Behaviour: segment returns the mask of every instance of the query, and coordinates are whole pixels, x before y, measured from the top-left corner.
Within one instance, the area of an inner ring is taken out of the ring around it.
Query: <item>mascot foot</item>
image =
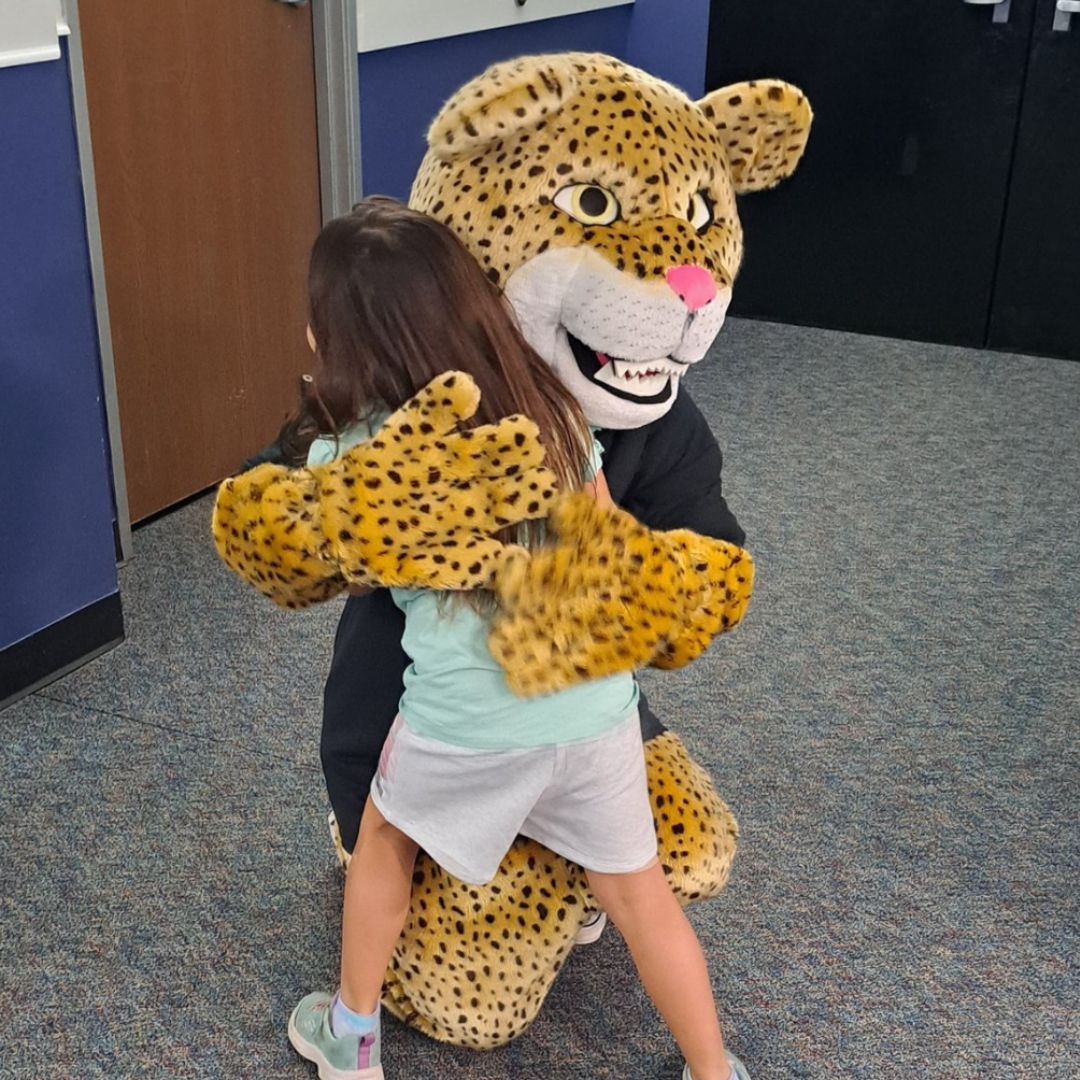
[[[574,939],[574,945],[579,946],[593,944],[601,937],[608,921],[606,914],[602,911],[596,910],[589,913]]]

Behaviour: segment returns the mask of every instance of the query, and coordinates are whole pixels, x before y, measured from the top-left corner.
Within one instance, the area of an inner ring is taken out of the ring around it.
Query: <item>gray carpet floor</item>
[[[1071,1078],[1080,1075],[1078,948],[1078,732],[1080,728],[1080,365],[735,321],[689,382],[726,448],[726,487],[759,565],[757,593],[745,625],[688,672],[646,677],[653,704],[707,766],[743,825],[731,888],[692,914],[709,956],[728,1039],[758,1080],[797,1078]],[[137,530],[135,560],[121,572],[129,640],[121,647],[0,714],[0,1077],[312,1078],[284,1039],[286,1014],[300,994],[334,980],[341,884],[325,835],[325,801],[317,755],[319,696],[338,607],[289,616],[234,582],[213,556],[205,498]],[[679,1057],[636,982],[623,944],[614,932],[573,956],[535,1026],[511,1047],[485,1055],[450,1049],[389,1024],[385,1050],[389,1080],[522,1077],[640,1080],[679,1076]]]

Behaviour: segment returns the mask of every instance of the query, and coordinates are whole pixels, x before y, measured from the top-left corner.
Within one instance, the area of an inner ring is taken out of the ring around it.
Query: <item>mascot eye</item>
[[[620,208],[615,196],[605,188],[595,184],[575,183],[560,190],[553,199],[554,205],[581,223],[587,225],[610,225],[619,218]]]
[[[699,192],[692,196],[689,205],[687,217],[691,225],[699,234],[704,232],[713,221],[713,209],[711,201],[705,193]]]

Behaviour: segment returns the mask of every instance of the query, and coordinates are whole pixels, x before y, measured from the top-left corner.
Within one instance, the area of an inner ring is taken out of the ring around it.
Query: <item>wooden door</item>
[[[988,342],[994,347],[1080,360],[1080,107],[1080,15],[1057,12],[1057,0],[1039,0],[1011,184]]]
[[[734,313],[902,337],[974,345],[984,344],[1035,0],[1011,0],[1008,22],[994,22],[997,5],[956,0],[905,0],[891,3],[833,0],[713,0],[707,82],[710,88],[750,77],[780,76],[804,88],[817,113],[806,156],[792,180],[774,191],[742,200],[747,258],[734,294]]]
[[[319,185],[311,8],[267,0],[92,0],[79,6],[128,494],[132,519],[137,521],[215,483],[271,438],[294,403],[298,375],[311,364],[304,337],[306,259],[320,223]]]

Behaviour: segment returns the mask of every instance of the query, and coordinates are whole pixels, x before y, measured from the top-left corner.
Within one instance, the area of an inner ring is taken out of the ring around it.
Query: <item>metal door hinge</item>
[[[1011,0],[964,0],[965,3],[975,6],[991,6],[994,8],[992,22],[1001,24],[1008,23],[1011,12]]]
[[[1066,32],[1070,30],[1072,17],[1075,14],[1080,14],[1080,0],[1057,0],[1052,31],[1061,32]]]

